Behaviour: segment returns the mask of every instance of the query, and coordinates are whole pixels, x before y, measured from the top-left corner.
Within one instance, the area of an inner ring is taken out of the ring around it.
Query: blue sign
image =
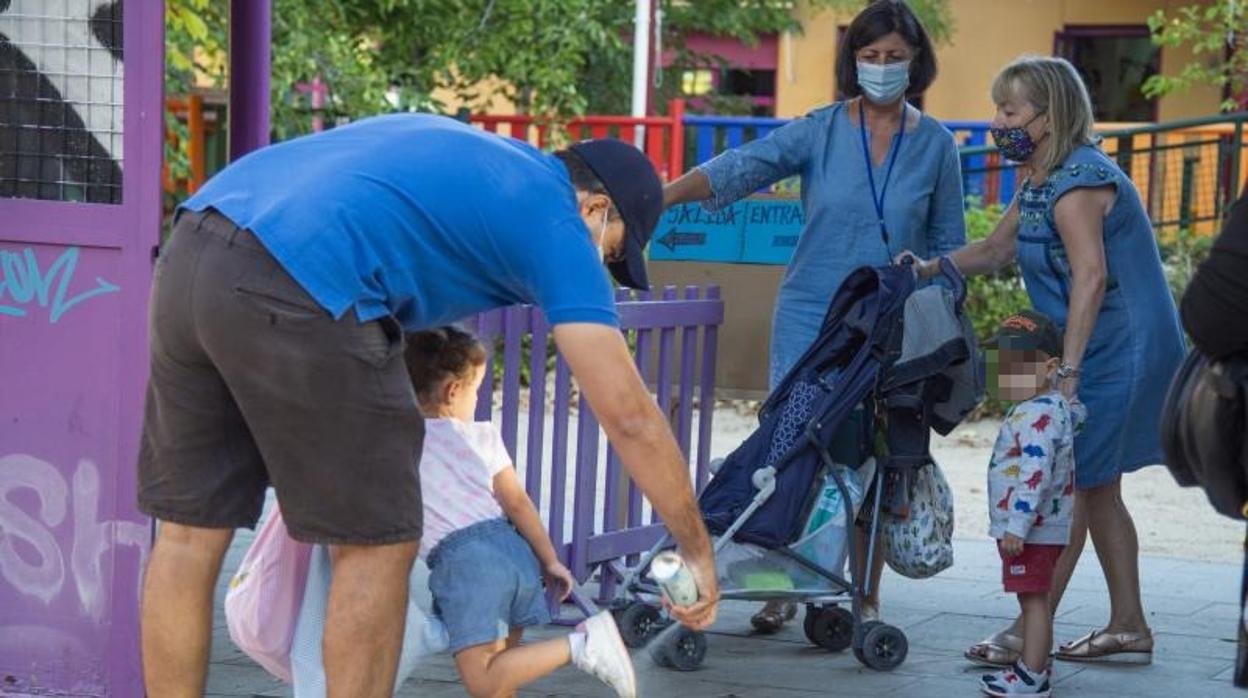
[[[661,261],[690,261],[787,265],[793,253],[804,223],[803,211],[799,200],[768,197],[743,199],[720,211],[708,212],[699,204],[686,204],[671,207],[661,219],[649,249],[649,259]]]

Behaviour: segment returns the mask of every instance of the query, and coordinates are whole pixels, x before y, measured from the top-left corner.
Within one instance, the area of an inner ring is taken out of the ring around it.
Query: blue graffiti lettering
[[[21,253],[0,251],[0,315],[26,318],[28,308],[33,305],[49,310],[49,322],[55,325],[66,312],[92,297],[119,291],[119,287],[99,277],[95,279],[97,287],[70,297],[69,292],[80,254],[79,247],[68,247],[47,270],[42,270],[33,250],[27,247]],[[7,293],[9,304],[4,302]]]

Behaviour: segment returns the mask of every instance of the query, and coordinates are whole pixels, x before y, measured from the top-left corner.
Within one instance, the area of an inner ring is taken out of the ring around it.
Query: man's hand
[[[546,565],[543,571],[543,575],[548,589],[555,591],[560,602],[566,601],[575,587],[576,581],[569,569],[560,562],[556,561]]]
[[[1012,534],[1007,533],[1001,542],[1002,549],[1006,554],[1012,558],[1018,557],[1023,553],[1024,545],[1024,539]]]
[[[672,605],[664,596],[664,603],[674,619],[694,630],[702,630],[714,623],[717,615],[717,606],[720,595],[713,557],[694,558],[682,551],[682,558],[693,576],[699,592],[699,600],[690,606],[677,607]]]
[[[620,330],[608,326],[584,323],[557,324],[553,332],[556,342],[590,405],[629,474],[649,500],[679,546],[699,585],[701,596],[699,602],[686,609],[674,610],[673,616],[692,628],[704,628],[714,620],[718,594],[711,543],[694,495],[689,466],[677,444],[670,425],[638,373],[632,356]]]

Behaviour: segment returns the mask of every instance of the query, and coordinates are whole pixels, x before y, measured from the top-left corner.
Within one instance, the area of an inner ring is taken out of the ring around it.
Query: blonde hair
[[[1037,171],[1046,175],[1060,166],[1077,147],[1098,142],[1093,133],[1094,118],[1091,101],[1085,84],[1072,64],[1065,59],[1041,56],[1026,55],[1015,60],[1004,68],[995,79],[992,88],[992,99],[998,105],[1013,97],[1024,99],[1036,108],[1037,114],[1046,114],[1050,127],[1049,139],[1053,142],[1043,162],[1036,163]]]

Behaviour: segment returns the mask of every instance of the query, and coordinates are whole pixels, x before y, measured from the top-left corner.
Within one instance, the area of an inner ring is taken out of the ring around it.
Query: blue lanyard
[[[872,199],[878,219],[882,238],[887,252],[890,240],[885,221],[884,212],[884,200],[893,169],[905,135],[906,109],[903,110],[897,142],[892,152],[881,190],[877,190],[873,173],[874,165],[872,160],[865,122],[865,110],[861,101],[859,103],[860,131],[868,177],[871,189]]]

